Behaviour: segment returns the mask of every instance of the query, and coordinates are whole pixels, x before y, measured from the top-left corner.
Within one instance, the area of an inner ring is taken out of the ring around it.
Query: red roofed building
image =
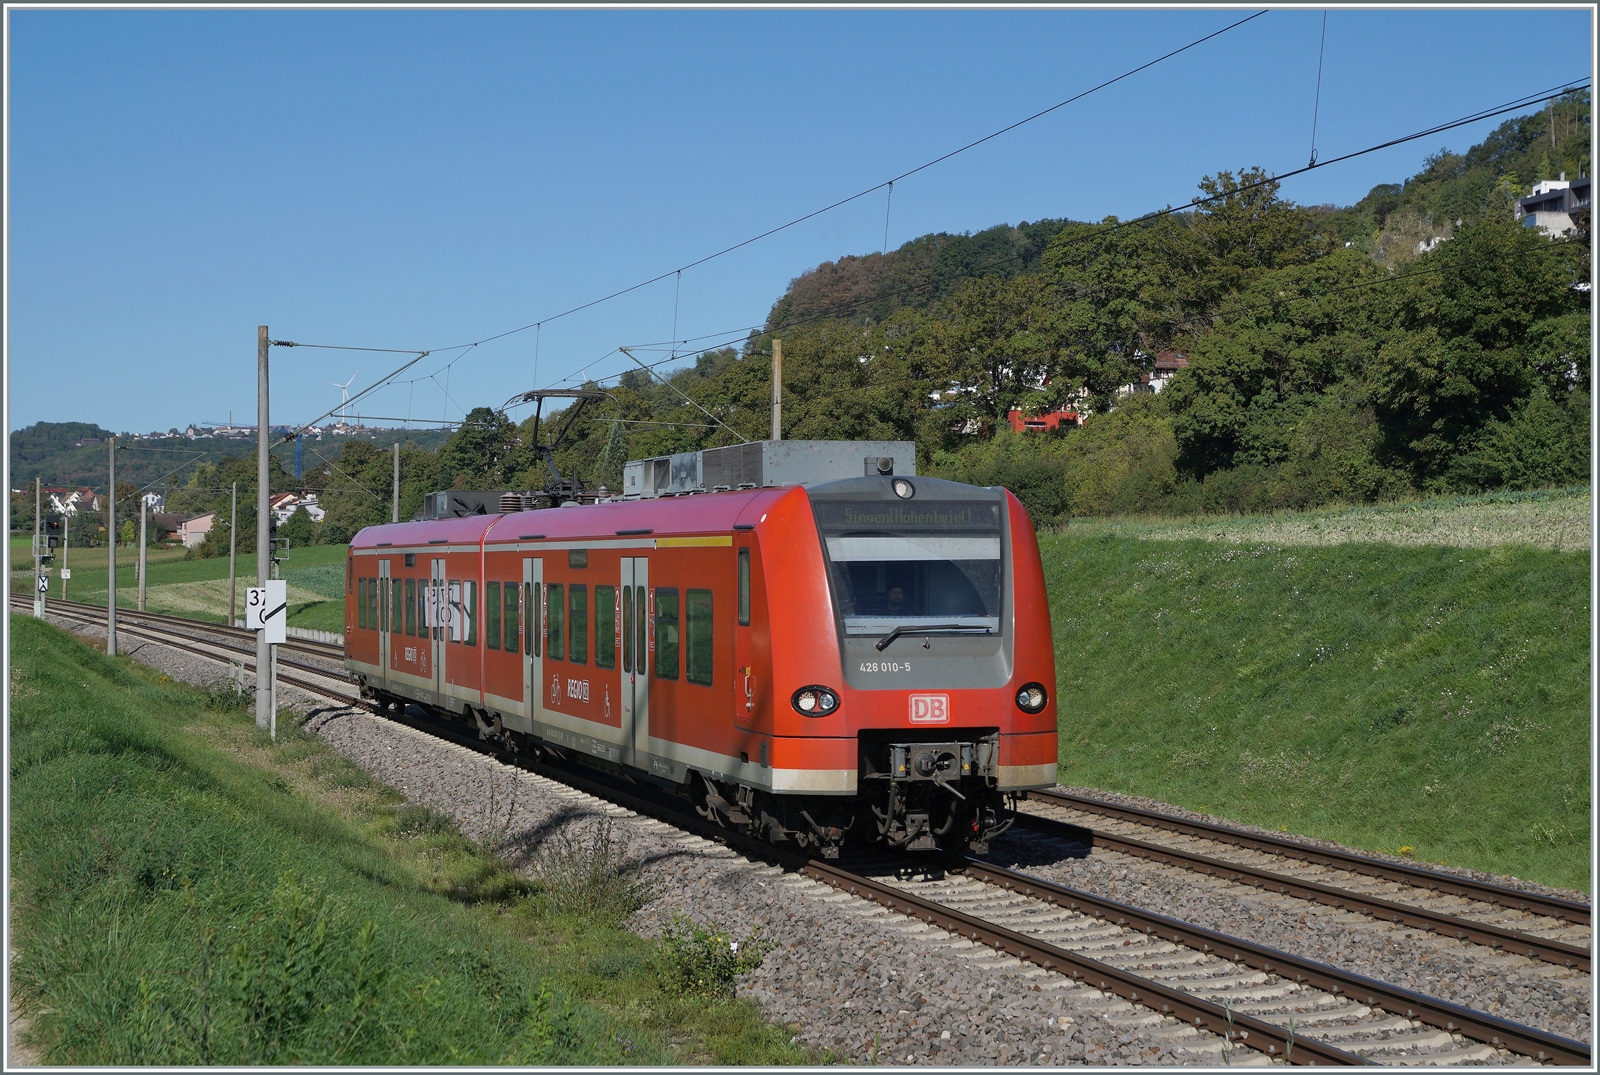
[[[1026,415],[1019,409],[1013,408],[1008,411],[1007,418],[1008,423],[1015,432],[1034,431],[1053,431],[1063,426],[1074,427],[1081,425],[1081,416],[1077,410],[1061,409],[1038,415]]]

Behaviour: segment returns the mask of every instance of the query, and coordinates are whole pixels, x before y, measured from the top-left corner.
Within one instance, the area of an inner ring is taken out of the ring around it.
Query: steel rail
[[[1367,1065],[1373,1061],[1328,1044],[1300,1036],[1253,1016],[1235,1012],[1188,993],[1060,947],[852,873],[827,861],[813,860],[798,868],[800,872],[851,894],[866,898],[887,908],[1052,971],[1070,976],[1075,980],[1222,1036],[1228,1041],[1247,1044],[1266,1055],[1297,1064]]]
[[[1238,882],[1406,926],[1583,971],[1590,972],[1591,951],[1584,948],[1356,892],[1155,843],[1091,830],[1058,819],[1023,813],[1018,817],[1028,826],[1081,843],[1087,839],[1092,845]]]
[[[164,623],[196,630],[200,630],[237,638],[254,639],[254,631],[224,624],[171,615],[124,609],[118,606],[119,623],[125,620],[142,620],[153,623]],[[279,645],[284,648],[332,660],[344,660],[343,647],[302,639],[291,639]],[[104,615],[105,606],[54,598],[46,610],[67,609],[87,615]],[[31,608],[31,595],[14,593],[9,594],[13,604]]]
[[[1278,950],[968,857],[960,870],[978,880],[1073,911],[1089,913],[1118,925],[1136,929],[1161,938],[1360,1002],[1535,1059],[1568,1065],[1591,1066],[1591,1049],[1589,1045]]]
[[[1519,890],[1495,883],[1463,878],[1423,867],[1394,863],[1346,851],[1317,847],[1297,841],[1248,832],[1212,823],[1179,818],[1142,808],[1124,806],[1066,792],[1048,789],[1026,792],[1026,797],[1049,805],[1099,814],[1138,824],[1235,845],[1266,853],[1285,857],[1499,906],[1507,909],[1526,911],[1585,926],[1591,923],[1591,905],[1572,900]]]
[[[326,685],[280,675],[283,682],[444,739],[529,770],[645,816],[654,817],[757,858],[778,863],[785,868],[1036,965],[1246,1045],[1254,1033],[1254,1049],[1296,1064],[1367,1065],[1374,1061],[1303,1036],[1101,962],[918,897],[824,861],[810,860],[637,794],[464,734],[439,718],[416,718],[349,695]],[[1520,1051],[1519,1042],[1533,1046],[1523,1054],[1562,1063],[1590,1063],[1585,1045],[1426,997],[1197,927],[1015,873],[1004,886],[1027,895],[1056,888],[1055,903],[1065,894],[1086,906],[1100,904],[1132,923],[1131,914],[1168,927],[1180,945],[1188,935],[1221,954],[1263,960],[1262,970],[1299,965],[1329,978],[1326,986],[1307,973],[1302,980],[1334,992],[1349,988],[1337,979],[1359,983],[1371,1006],[1383,1006],[1381,998],[1418,998],[1406,1015],[1424,1021],[1437,1011],[1461,1012],[1462,1022],[1444,1028],[1468,1036],[1482,1026],[1500,1035],[1491,1042]],[[981,880],[985,870],[997,876],[1011,872],[970,858],[960,868]],[[194,645],[157,637],[153,641],[215,660],[223,659]]]

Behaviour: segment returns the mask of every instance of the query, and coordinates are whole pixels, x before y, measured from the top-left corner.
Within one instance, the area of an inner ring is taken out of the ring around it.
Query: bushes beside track
[[[1588,552],[1554,552],[1516,544],[1473,549],[1379,544],[1305,545],[1154,540],[1105,532],[1093,536],[1041,535],[1056,641],[1060,710],[1062,782],[1148,796],[1241,821],[1384,851],[1590,890],[1590,572]]]
[[[281,715],[277,745],[256,731],[240,699],[181,686],[126,658],[113,660],[48,625],[17,615],[11,622],[10,733],[13,993],[44,1063],[81,1065],[431,1064],[782,1063],[808,1059],[746,1002],[710,1002],[673,992],[671,959],[609,918],[550,907],[536,884],[509,872],[484,848],[460,835],[450,819],[408,806]]]

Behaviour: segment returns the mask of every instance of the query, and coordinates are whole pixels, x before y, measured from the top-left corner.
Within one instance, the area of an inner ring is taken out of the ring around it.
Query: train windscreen
[[[897,628],[999,632],[1001,610],[1002,568],[1001,503],[976,500],[924,501],[905,503],[818,500],[813,505],[830,564],[831,578],[847,635],[883,634]]]

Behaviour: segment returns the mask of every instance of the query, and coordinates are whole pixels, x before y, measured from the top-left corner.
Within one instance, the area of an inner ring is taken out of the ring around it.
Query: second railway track
[[[1589,1046],[1334,968],[975,860],[931,872],[903,861],[865,860],[857,869],[803,859],[714,827],[658,794],[623,787],[603,778],[510,755],[453,724],[430,717],[379,710],[360,701],[341,673],[292,663],[302,675],[279,675],[286,683],[426,730],[669,824],[718,839],[744,854],[771,861],[905,916],[913,928],[938,927],[956,944],[981,944],[1087,987],[1141,1007],[1119,1023],[1161,1040],[1184,1039],[1205,1031],[1221,1035],[1233,1062],[1501,1064],[1523,1061],[1589,1066]],[[236,630],[189,620],[172,624],[138,613],[150,625],[123,630],[209,659],[252,665],[243,646],[195,638],[194,632],[221,634]],[[82,623],[100,622],[91,605],[75,609],[53,601],[54,612]]]
[[[1178,837],[1191,844],[1237,848],[1276,863],[1303,863],[1310,867],[1371,879],[1392,889],[1396,885],[1409,886],[1429,894],[1481,902],[1501,912],[1517,912],[1546,917],[1558,923],[1590,926],[1591,908],[1588,904],[1417,866],[1220,825],[1118,804],[1057,789],[1030,792],[1026,798],[1050,811],[1046,816],[1069,819],[1073,814],[1117,822]]]
[[[1442,880],[1460,881],[1448,874],[1415,870],[1403,884],[1388,878],[1375,880],[1347,869],[1343,878],[1333,871],[1317,871],[1321,876],[1313,880],[1284,862],[1285,855],[1271,858],[1246,846],[1242,855],[1227,839],[1226,831],[1207,833],[1211,847],[1198,851],[1191,841],[1145,839],[1083,825],[1078,816],[1057,814],[1022,813],[1020,823],[1066,840],[1119,852],[1353,912],[1585,972],[1592,969],[1586,906],[1574,903],[1562,913],[1575,918],[1580,908],[1586,924],[1578,926],[1533,911],[1555,902],[1528,894],[1521,907],[1507,907],[1500,903],[1461,907],[1468,893],[1493,888],[1505,893],[1518,891],[1476,883],[1474,890],[1458,884],[1442,896],[1434,890]],[[1054,806],[1057,800],[1048,792],[1030,794],[1031,800]],[[1347,862],[1360,857],[1344,854],[1339,860],[1324,854],[1322,862]],[[1223,858],[1217,850],[1236,852]],[[1301,852],[1315,851],[1299,844]]]

